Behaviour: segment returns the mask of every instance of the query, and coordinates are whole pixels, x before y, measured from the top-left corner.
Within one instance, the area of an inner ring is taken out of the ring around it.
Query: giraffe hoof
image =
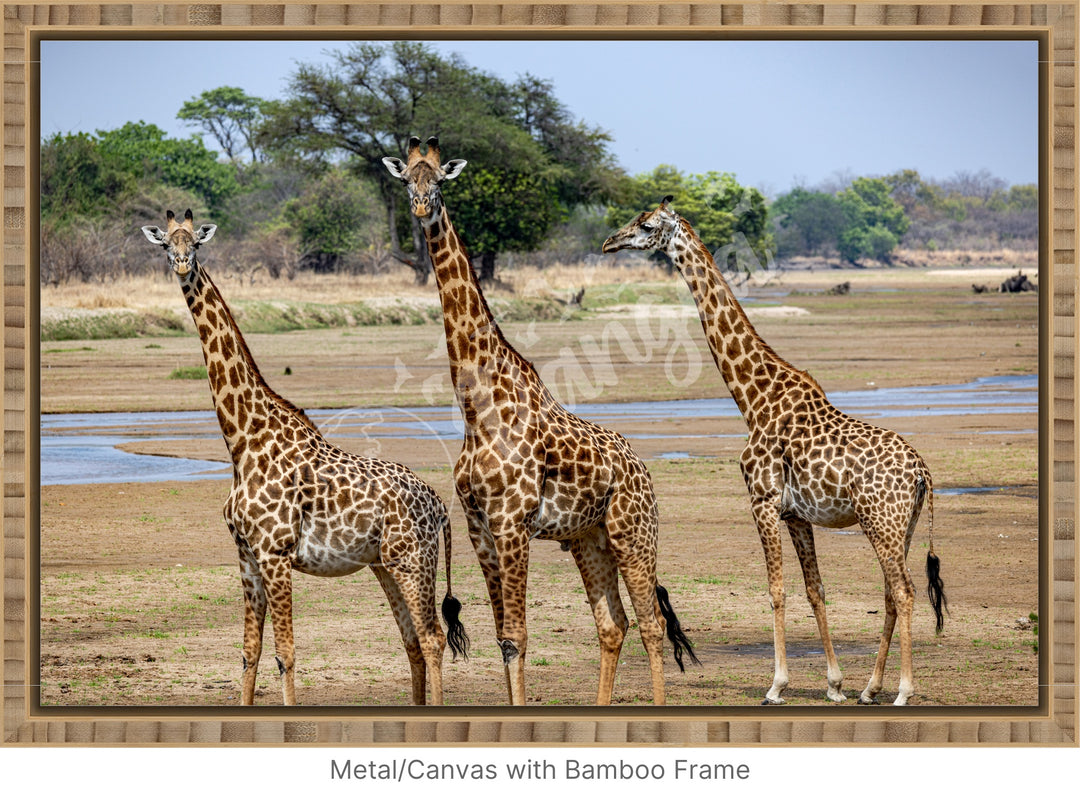
[[[771,699],[770,700],[767,696],[761,703],[762,706],[775,706],[787,704],[783,698]]]
[[[875,698],[867,699],[861,695],[856,702],[861,705],[878,705],[881,703]]]

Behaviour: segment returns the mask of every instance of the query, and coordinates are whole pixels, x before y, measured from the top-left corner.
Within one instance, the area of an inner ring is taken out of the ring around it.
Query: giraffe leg
[[[752,510],[765,555],[770,597],[774,616],[773,634],[774,644],[774,675],[772,684],[762,704],[784,704],[782,694],[789,682],[786,654],[785,615],[786,592],[784,588],[782,562],[782,544],[779,532],[779,514],[775,503],[763,498],[752,500]]]
[[[651,575],[632,566],[621,571],[637,620],[640,633],[649,661],[654,705],[666,705],[666,689],[664,675],[663,645],[666,623],[660,611],[660,606],[656,598],[656,580],[647,578]],[[655,578],[655,570],[650,574]]]
[[[478,515],[472,514],[466,508],[466,517],[469,535],[483,575],[488,593],[495,622],[496,640],[501,645],[503,638],[503,623],[504,619],[503,594],[498,554],[493,536],[481,522]],[[509,670],[504,664],[508,701],[513,705],[513,698]]]
[[[901,660],[901,676],[895,705],[905,705],[914,692],[911,627],[915,590],[914,583],[906,566],[905,553],[906,534],[897,533],[896,537],[885,537],[881,533],[888,530],[886,526],[877,527],[871,519],[860,519],[862,527],[874,548],[883,572],[887,596],[891,597],[894,606],[886,605],[886,617],[878,657],[871,680],[860,699],[864,701],[872,701],[876,682],[878,691],[883,678],[877,677],[880,662],[882,674],[895,623],[899,625]]]
[[[607,524],[608,547],[614,554],[636,616],[639,630],[649,661],[654,705],[666,705],[666,690],[664,677],[663,644],[666,625],[656,593],[656,517],[655,508],[641,516],[625,516],[620,519],[613,518],[610,506]],[[642,548],[642,541],[653,544],[653,548]],[[618,592],[617,584],[613,584],[616,597]]]
[[[913,661],[912,652],[912,619],[914,604],[914,584],[905,565],[901,562],[899,576],[895,576],[893,593],[897,611],[901,651],[901,674],[897,697],[893,705],[906,705],[908,700],[914,693]]]
[[[295,650],[293,630],[292,609],[291,562],[288,557],[276,554],[264,556],[260,562],[260,568],[269,604],[272,620],[275,642],[275,654],[282,682],[283,701],[284,705],[295,705]]]
[[[263,635],[267,602],[263,581],[257,562],[246,547],[240,550],[240,567],[245,606],[244,621],[244,634],[242,656],[241,704],[251,706],[254,702],[254,693],[259,660],[261,656]]]
[[[503,624],[499,643],[508,679],[511,705],[525,705],[525,663],[527,647],[526,598],[529,552],[528,532],[522,527],[510,527],[501,533],[494,533],[499,563],[499,574],[502,586]]]
[[[885,596],[885,621],[873,672],[869,681],[858,700],[860,704],[876,704],[876,695],[882,690],[884,679],[884,673],[897,615],[896,607],[890,592],[887,588]]]
[[[842,673],[836,657],[828,628],[824,595],[824,588],[819,571],[814,543],[812,526],[807,522],[796,519],[788,519],[786,523],[797,552],[802,570],[808,600],[813,610],[822,642],[827,664],[827,677],[828,687],[826,695],[829,700],[835,702],[846,702],[846,697],[841,690],[842,680]]]
[[[445,637],[435,618],[435,606],[434,592],[422,595],[409,573],[394,566],[389,569],[373,564],[372,568],[385,593],[395,616],[409,660],[412,680],[412,703],[416,705],[426,705],[426,683],[430,676],[432,705],[443,704],[442,672],[441,668]],[[430,599],[421,597],[430,594]]]
[[[597,628],[601,652],[600,675],[596,701],[597,706],[610,704],[619,655],[629,623],[619,595],[618,580],[618,568],[614,555],[600,543],[601,533],[595,532],[569,542],[570,548],[582,577]]]

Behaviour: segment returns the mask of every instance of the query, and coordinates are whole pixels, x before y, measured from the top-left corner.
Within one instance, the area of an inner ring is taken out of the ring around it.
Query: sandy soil
[[[234,549],[220,516],[228,479],[175,483],[48,486],[41,493],[41,701],[47,705],[228,705],[238,703],[242,604]],[[928,539],[925,514],[912,545],[911,566],[920,589],[913,628],[919,705],[1034,705],[1039,689],[1030,615],[1038,608],[1038,448],[1035,415],[888,417],[876,421],[903,433],[927,460],[935,477],[935,549],[941,557],[950,610],[944,634],[936,637],[921,577]],[[758,705],[770,683],[772,667],[771,615],[761,551],[737,468],[743,424],[733,421],[638,422],[627,433],[676,432],[675,436],[634,441],[653,473],[662,519],[659,574],[703,663],[682,673],[667,659],[668,703],[682,705]],[[1037,372],[1037,299],[1033,296],[975,296],[968,273],[927,280],[926,271],[816,271],[784,284],[783,305],[805,308],[807,315],[758,318],[759,330],[783,356],[812,371],[828,390],[960,382],[983,376]],[[553,324],[507,327],[507,335],[534,359],[560,397],[604,401],[725,396],[694,319],[662,341],[656,315],[646,326],[631,312]],[[270,334],[248,340],[274,389],[306,407],[450,402],[438,326]],[[364,572],[335,580],[294,574],[299,702],[308,705],[400,705],[408,702],[408,668],[395,625],[373,575]],[[47,410],[207,407],[205,381],[167,381],[173,363],[199,357],[195,338],[150,339],[42,345],[42,406]],[[536,543],[530,559],[528,694],[535,705],[583,705],[594,699],[599,657],[594,625],[572,559],[553,544]],[[861,531],[818,531],[817,544],[833,633],[850,697],[862,689],[875,657],[884,611],[882,575]],[[453,503],[454,584],[473,643],[472,659],[445,665],[446,702],[454,706],[505,704],[505,686],[487,597],[459,509]],[[785,550],[790,686],[785,698],[793,705],[825,705],[824,661],[792,546]],[[449,502],[453,495],[449,466],[459,446],[435,449],[430,441],[372,437],[382,456],[411,464]],[[649,703],[648,664],[635,628],[625,643],[614,692],[618,705]],[[226,459],[220,441],[178,436],[152,444],[153,453]],[[268,626],[256,703],[281,704]],[[892,701],[898,678],[898,644],[894,643],[881,701]],[[678,359],[702,361],[699,376],[683,382]],[[610,346],[604,366],[586,356],[607,335]],[[843,280],[853,281],[849,296],[827,296],[822,291]],[[692,459],[659,459],[672,450],[695,454]],[[553,362],[578,370],[550,370]]]

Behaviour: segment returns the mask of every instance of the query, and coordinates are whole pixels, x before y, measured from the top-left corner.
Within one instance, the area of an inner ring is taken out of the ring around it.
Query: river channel
[[[117,447],[133,441],[220,438],[215,414],[209,410],[194,412],[101,413],[47,414],[41,416],[40,461],[42,484],[180,481],[229,475],[222,462],[134,454]],[[1039,405],[1036,375],[981,378],[966,384],[874,389],[830,393],[830,401],[839,408],[862,419],[951,415],[988,417],[984,434],[1004,434],[993,427],[993,415],[1030,413],[1034,425]],[[354,438],[402,438],[452,440],[462,437],[462,423],[456,406],[306,411],[322,431],[344,441]],[[730,398],[675,401],[579,404],[571,408],[576,414],[617,430],[646,421],[654,423],[650,433],[628,433],[628,439],[687,438],[686,433],[665,432],[664,422],[738,417],[738,410]],[[659,454],[669,459],[690,456],[682,451]],[[725,435],[696,435],[701,438]]]

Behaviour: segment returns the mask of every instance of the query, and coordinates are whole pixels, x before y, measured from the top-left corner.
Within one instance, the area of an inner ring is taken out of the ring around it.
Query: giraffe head
[[[198,264],[195,254],[196,249],[203,243],[211,239],[216,231],[216,225],[204,224],[196,231],[193,224],[192,211],[187,209],[183,223],[178,223],[173,212],[167,211],[167,227],[165,232],[155,226],[143,226],[142,230],[147,239],[153,244],[162,246],[165,250],[170,266],[180,278],[186,277]]]
[[[420,154],[420,139],[414,136],[409,139],[406,163],[395,157],[386,156],[382,160],[390,174],[402,181],[407,189],[413,214],[422,221],[435,221],[440,215],[442,204],[440,185],[443,181],[456,178],[468,162],[461,159],[453,159],[441,165],[438,137],[430,137],[427,142],[428,148],[425,155]]]
[[[665,197],[656,209],[642,213],[629,224],[607,238],[602,247],[603,253],[612,253],[623,249],[644,250],[666,250],[679,226],[679,216],[670,206],[674,196]]]

